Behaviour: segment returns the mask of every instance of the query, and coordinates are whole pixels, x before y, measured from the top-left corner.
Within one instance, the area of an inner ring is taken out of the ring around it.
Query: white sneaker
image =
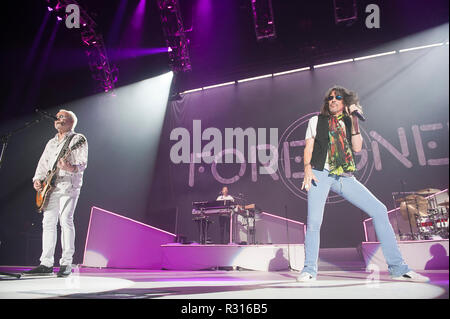
[[[392,277],[393,280],[407,281],[418,282],[429,282],[430,280],[431,279],[427,277],[419,274],[411,270],[411,271],[408,272],[402,275],[403,276]]]
[[[314,281],[317,279],[310,274],[306,272],[304,272],[299,275],[296,280],[298,282],[305,282]]]

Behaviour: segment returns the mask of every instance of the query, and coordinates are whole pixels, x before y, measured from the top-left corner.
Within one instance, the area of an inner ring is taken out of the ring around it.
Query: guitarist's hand
[[[42,185],[41,181],[37,180],[35,182],[34,180],[33,186],[36,191],[40,192],[42,189]]]
[[[74,167],[67,161],[62,158],[58,161],[57,167],[62,170],[65,170],[70,172],[74,172]]]

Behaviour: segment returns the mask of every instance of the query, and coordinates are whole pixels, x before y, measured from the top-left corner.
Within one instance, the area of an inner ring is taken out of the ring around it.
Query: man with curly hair
[[[305,260],[304,267],[297,280],[301,282],[315,280],[317,275],[317,265],[320,243],[320,228],[322,223],[325,204],[330,190],[338,194],[373,218],[374,226],[392,279],[400,280],[426,282],[430,279],[411,270],[404,261],[398,247],[394,232],[388,218],[386,206],[380,201],[362,184],[352,175],[356,170],[354,152],[361,152],[363,140],[359,130],[358,118],[354,112],[361,111],[357,94],[341,86],[333,86],[326,93],[320,114],[311,118],[309,121],[305,139],[304,160],[304,179],[301,187],[308,192],[308,205],[307,228],[305,242]]]

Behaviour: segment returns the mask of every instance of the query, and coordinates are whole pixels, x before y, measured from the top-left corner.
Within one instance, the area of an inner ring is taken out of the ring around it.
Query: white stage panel
[[[163,269],[174,270],[204,270],[219,267],[238,267],[251,270],[272,271],[287,270],[289,265],[288,260],[290,257],[291,267],[298,270],[303,269],[304,259],[304,244],[282,245],[205,245],[191,244],[189,245],[177,244],[162,245],[163,257]]]
[[[398,242],[400,251],[405,261],[412,270],[449,270],[449,239],[446,240],[407,241]],[[361,245],[362,252],[366,266],[375,265],[381,270],[387,270],[388,268],[379,242],[363,242]]]

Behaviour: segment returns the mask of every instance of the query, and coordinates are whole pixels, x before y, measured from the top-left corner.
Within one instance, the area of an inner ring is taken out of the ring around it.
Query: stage
[[[121,1],[99,1],[39,0],[6,2],[4,22],[2,87],[5,93],[0,114],[0,301],[37,300],[38,307],[14,307],[38,313],[55,309],[40,305],[45,300],[151,299],[164,301],[163,309],[144,303],[146,314],[180,319],[179,314],[214,314],[189,308],[212,300],[217,306],[215,318],[225,302],[245,305],[245,311],[231,313],[278,319],[290,302],[299,317],[312,310],[333,311],[335,315],[359,310],[352,299],[394,299],[394,307],[364,307],[362,314],[384,311],[389,316],[396,307],[404,317],[406,308],[398,305],[397,299],[449,299],[449,30],[448,1],[297,1],[250,0],[232,1],[195,0]],[[387,269],[406,264],[410,270],[431,278],[429,283],[392,280]],[[296,279],[318,252],[318,280],[300,284]],[[52,276],[26,276],[22,272],[42,273],[48,270],[37,265],[55,265]],[[260,306],[266,301],[279,300],[280,309],[270,308],[265,317]],[[60,264],[74,266],[68,278],[57,277]],[[63,313],[92,314],[85,307],[67,307]],[[424,309],[430,317],[440,309],[413,304],[412,311]],[[324,299],[338,299],[338,307],[323,307]],[[137,309],[113,302],[130,314]],[[190,309],[166,305],[169,299]],[[96,307],[102,314],[113,307]],[[341,305],[346,298],[352,306]]]
[[[159,270],[103,269],[82,267],[76,268],[72,276],[67,278],[48,277],[15,279],[1,276],[0,299],[62,299],[72,298],[95,299],[249,299],[409,299],[449,299],[449,270],[437,270],[421,271],[420,273],[431,278],[431,283],[394,282],[386,272],[380,272],[378,280],[372,280],[369,272],[361,271],[321,271],[314,283],[298,283],[295,279],[299,272],[293,271],[268,272],[264,271],[177,271]],[[20,272],[30,267],[0,267],[1,272]]]
[[[317,282],[300,283],[295,280],[304,264],[304,224],[263,212],[264,224],[272,227],[263,234],[269,234],[271,243],[251,245],[225,244],[183,244],[175,242],[176,236],[168,232],[97,207],[92,207],[89,229],[84,252],[83,264],[77,265],[69,278],[59,278],[55,276],[15,278],[1,275],[0,299],[46,299],[50,298],[87,299],[299,299],[444,299],[449,297],[448,240],[436,240],[405,242],[398,243],[403,256],[411,269],[430,278],[430,283],[401,282],[392,280],[387,271],[384,258],[378,242],[362,242],[359,247],[339,248],[321,248],[319,253]],[[0,272],[18,274],[33,267],[12,267],[2,266]],[[291,232],[285,237],[279,227],[290,223]]]

